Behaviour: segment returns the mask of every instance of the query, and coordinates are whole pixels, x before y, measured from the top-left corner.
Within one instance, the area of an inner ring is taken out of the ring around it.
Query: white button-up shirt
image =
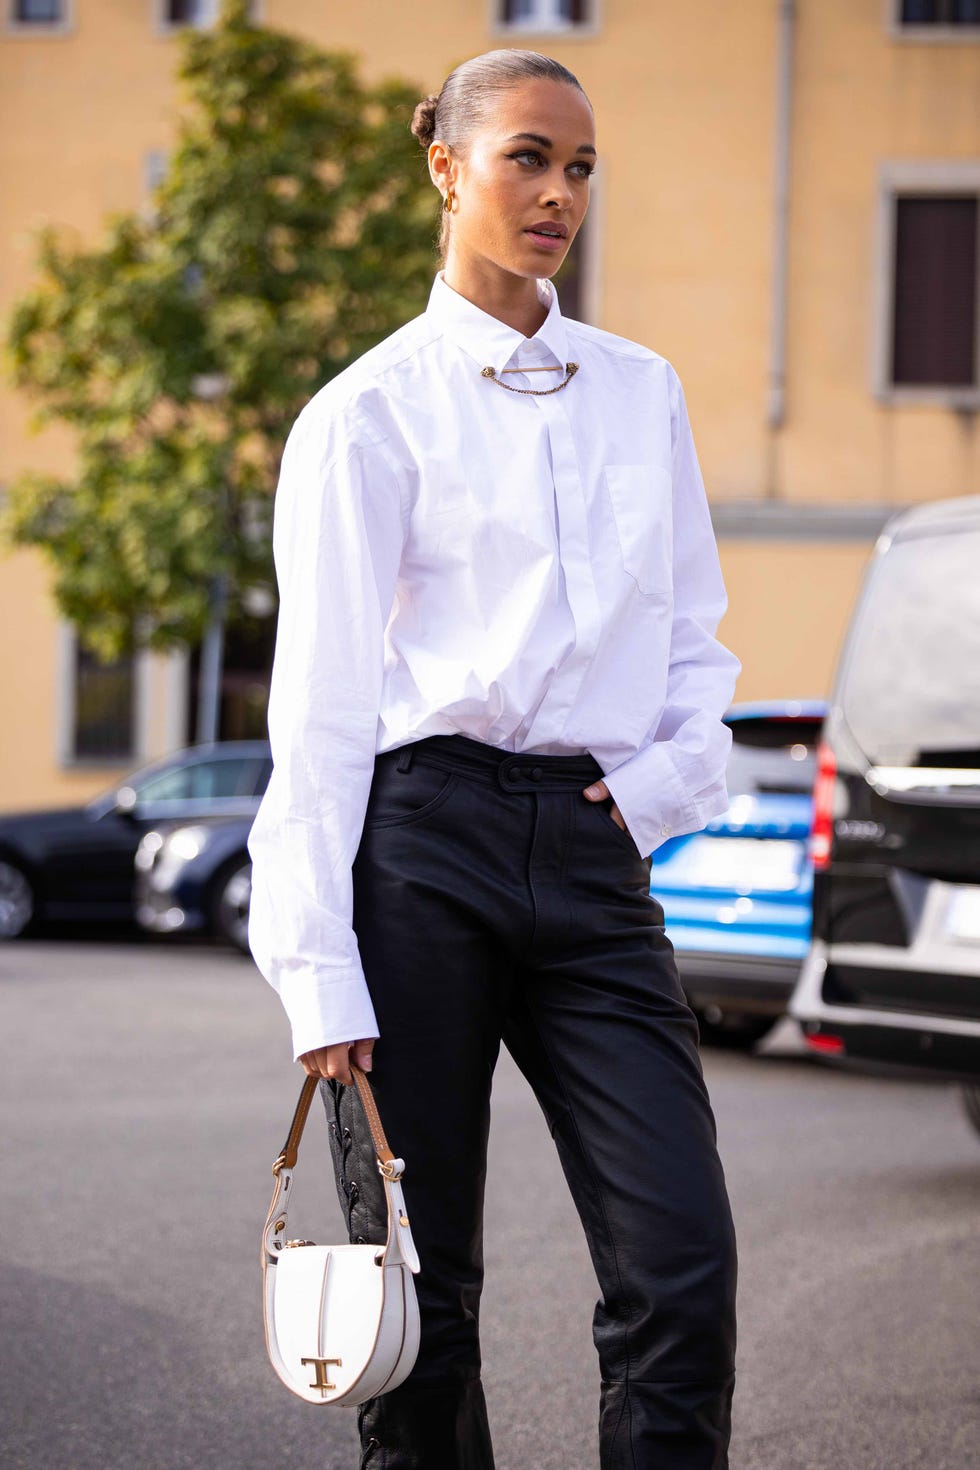
[[[249,941],[256,963],[280,995],[292,1024],[294,1053],[378,1034],[352,927],[352,864],[359,844],[376,754],[433,734],[461,734],[507,751],[594,755],[638,848],[646,855],[671,836],[697,831],[728,805],[724,772],[732,738],[723,720],[741,664],[714,636],[727,600],[682,388],[672,365],[645,347],[561,316],[554,286],[537,284],[548,318],[529,339],[455,293],[438,274],[426,310],[326,385],[301,412],[287,440],[275,505],[273,544],[281,604],[268,714],[274,770],[248,841],[253,864]],[[499,385],[540,390],[560,383],[568,362],[580,365],[566,388],[546,396],[522,396]],[[503,368],[550,367],[556,371],[499,375]]]

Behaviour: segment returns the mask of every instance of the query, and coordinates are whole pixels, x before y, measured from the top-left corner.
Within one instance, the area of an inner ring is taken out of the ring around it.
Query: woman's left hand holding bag
[[[335,1080],[347,1086],[352,1085],[353,1079],[350,1069],[351,1060],[365,1072],[370,1072],[372,1068],[372,1057],[375,1039],[362,1039],[354,1042],[333,1044],[300,1055],[299,1062],[308,1076]]]

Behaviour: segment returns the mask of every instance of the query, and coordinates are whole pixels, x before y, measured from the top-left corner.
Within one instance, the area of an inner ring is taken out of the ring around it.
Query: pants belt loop
[[[400,773],[405,773],[409,772],[413,763],[414,755],[413,745],[410,743],[403,748],[398,760],[396,768]]]

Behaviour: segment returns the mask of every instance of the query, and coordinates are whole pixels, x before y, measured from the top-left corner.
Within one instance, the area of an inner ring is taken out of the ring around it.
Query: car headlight
[[[162,834],[152,829],[144,835],[139,844],[135,856],[135,866],[138,872],[148,872],[152,867],[163,845],[164,841]]]
[[[193,860],[208,846],[214,836],[212,830],[205,825],[178,828],[165,834],[153,830],[145,834],[137,850],[135,861],[136,868],[154,890],[165,891],[175,881],[183,864]]]
[[[189,826],[176,829],[164,838],[162,846],[162,855],[171,860],[190,861],[197,857],[205,848],[211,839],[212,830],[204,826]]]

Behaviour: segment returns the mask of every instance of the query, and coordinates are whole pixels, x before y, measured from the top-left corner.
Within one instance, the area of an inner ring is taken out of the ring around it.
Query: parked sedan
[[[247,933],[251,886],[251,861],[246,844],[254,816],[216,818],[190,823],[159,824],[143,836],[136,854],[136,918],[141,926],[154,934],[210,933],[249,953]]]
[[[47,921],[133,922],[134,858],[142,836],[162,820],[190,820],[222,814],[253,818],[272,769],[268,742],[248,741],[195,746],[141,770],[83,806],[16,813],[0,817],[0,938],[14,938]]]
[[[703,1042],[745,1048],[760,1040],[784,1013],[810,942],[812,871],[807,849],[811,820],[816,746],[826,709],[824,700],[752,702],[733,706],[725,717],[734,735],[727,775],[730,807],[701,832],[673,839],[655,850],[650,889],[662,904],[685,992],[699,1020]]]

